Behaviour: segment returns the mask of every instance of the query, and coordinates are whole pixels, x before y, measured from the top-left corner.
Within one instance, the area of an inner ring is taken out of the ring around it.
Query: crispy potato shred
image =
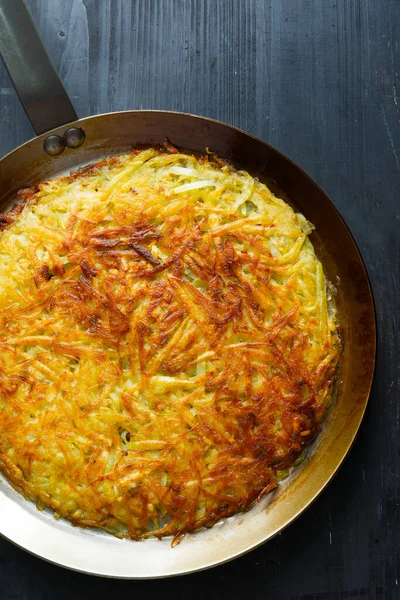
[[[183,534],[245,510],[273,489],[316,435],[330,399],[340,352],[340,336],[323,269],[308,238],[313,226],[250,174],[233,168],[211,154],[198,158],[180,152],[167,142],[165,148],[140,150],[111,158],[21,191],[15,209],[0,217],[0,469],[14,487],[27,498],[80,526],[99,527],[117,536],[135,539],[170,536],[178,541]]]

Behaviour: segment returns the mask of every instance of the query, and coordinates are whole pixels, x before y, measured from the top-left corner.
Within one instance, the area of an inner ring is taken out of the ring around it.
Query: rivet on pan
[[[51,156],[55,156],[59,155],[63,152],[65,148],[65,144],[64,139],[57,135],[51,135],[45,139],[43,147],[45,152]]]
[[[70,128],[65,132],[63,137],[65,145],[70,148],[77,148],[81,146],[85,140],[85,134],[83,130],[79,128]]]

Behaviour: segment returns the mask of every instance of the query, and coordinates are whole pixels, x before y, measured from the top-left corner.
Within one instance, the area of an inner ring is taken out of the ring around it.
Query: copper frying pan
[[[5,480],[0,479],[0,533],[14,543],[43,558],[72,569],[105,576],[124,578],[149,578],[176,575],[207,568],[234,558],[266,541],[295,519],[315,498],[332,478],[352,445],[365,410],[373,377],[376,339],[374,308],[370,286],[364,265],[352,236],[336,209],[319,187],[298,167],[286,157],[264,142],[238,129],[214,120],[182,113],[159,111],[129,111],[99,115],[78,120],[76,113],[45,51],[23,0],[0,0],[0,51],[25,109],[38,135],[0,160],[0,212],[10,205],[17,189],[30,186],[37,182],[110,153],[117,153],[139,145],[157,145],[167,136],[175,146],[202,153],[208,145],[222,157],[266,182],[317,227],[311,238],[328,278],[338,289],[337,303],[344,343],[336,400],[325,422],[323,431],[304,462],[281,487],[277,494],[245,514],[238,515],[212,528],[189,535],[173,550],[169,540],[122,541],[101,533],[75,528],[63,521],[57,522],[48,514],[39,512],[12,489]]]

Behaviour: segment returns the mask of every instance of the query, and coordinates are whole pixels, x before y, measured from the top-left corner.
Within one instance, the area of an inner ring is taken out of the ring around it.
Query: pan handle
[[[33,127],[38,135],[57,127],[77,120],[78,116],[45,49],[24,0],[0,0],[0,53],[22,104]]]

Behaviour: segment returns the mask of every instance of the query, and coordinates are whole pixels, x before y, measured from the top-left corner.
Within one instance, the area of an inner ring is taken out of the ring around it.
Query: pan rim
[[[2,536],[24,550],[49,562],[78,572],[111,578],[126,579],[154,579],[182,575],[207,569],[232,560],[239,557],[256,548],[270,539],[287,527],[311,505],[322,492],[340,468],[354,443],[366,410],[375,374],[376,358],[377,330],[375,303],[374,297],[367,269],[356,241],[351,231],[343,217],[330,199],[321,188],[307,173],[285,154],[260,138],[237,127],[212,118],[177,111],[151,110],[135,110],[117,111],[89,116],[56,128],[42,135],[25,142],[1,158],[0,163],[23,148],[52,134],[57,134],[71,126],[83,126],[87,122],[106,117],[130,114],[143,115],[154,113],[189,117],[199,121],[204,121],[219,125],[237,132],[260,143],[265,146],[293,167],[315,187],[336,214],[354,246],[355,254],[365,280],[365,290],[368,295],[368,302],[371,313],[373,327],[371,331],[371,367],[365,388],[365,399],[358,410],[352,433],[345,446],[341,449],[339,458],[335,462],[335,466],[329,473],[322,486],[312,494],[308,501],[291,516],[283,526],[278,527],[266,537],[260,536],[259,540],[223,558],[214,560],[189,570],[184,568],[170,573],[160,573],[148,575],[124,575],[96,572],[54,560],[29,549],[15,541],[10,537],[0,532]]]

